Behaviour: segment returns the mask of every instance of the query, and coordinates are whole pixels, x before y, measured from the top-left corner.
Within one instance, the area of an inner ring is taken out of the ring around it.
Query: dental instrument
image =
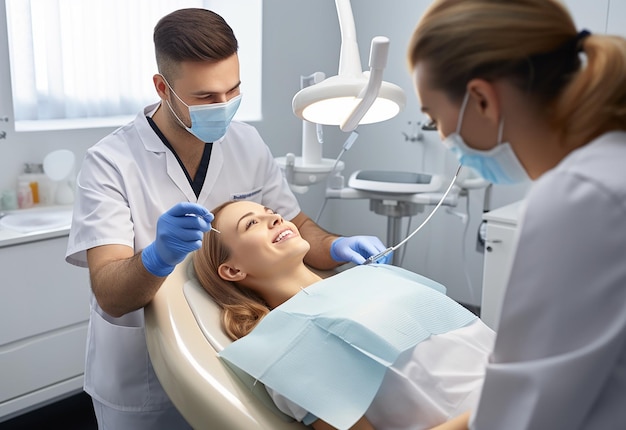
[[[396,245],[388,247],[388,248],[376,255],[370,257],[362,264],[369,264],[374,263],[378,261],[389,254],[397,249],[402,246],[418,232],[429,221],[438,209],[441,206],[455,183],[462,165],[460,163],[457,168],[456,172],[449,185],[447,189],[437,204],[431,212],[423,222],[407,237]]]
[[[189,213],[184,215],[186,216],[200,217],[206,220],[208,214],[206,215],[200,216],[196,214]],[[221,234],[221,232],[212,226],[210,226],[210,230],[211,230],[219,234]],[[206,221],[209,222],[210,224],[210,221]],[[212,218],[211,219],[212,221]]]
[[[221,233],[218,229],[214,228],[211,224],[210,229],[211,230],[219,234],[221,234]],[[201,218],[204,218],[206,220],[207,215],[205,215]]]

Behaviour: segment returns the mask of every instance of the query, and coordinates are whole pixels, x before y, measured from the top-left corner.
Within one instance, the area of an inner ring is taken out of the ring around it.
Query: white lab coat
[[[157,221],[160,215],[177,203],[183,201],[196,202],[210,209],[225,201],[239,199],[252,200],[272,208],[288,219],[295,217],[300,209],[269,149],[252,126],[238,122],[232,122],[225,137],[214,143],[205,183],[197,199],[176,158],[155,133],[145,118],[156,110],[158,104],[147,107],[134,121],[112,133],[88,150],[77,179],[77,194],[66,259],[71,264],[86,266],[86,250],[101,245],[117,244],[129,246],[138,252],[154,241]],[[107,406],[126,412],[156,411],[171,407],[171,403],[158,381],[150,363],[145,342],[143,308],[119,318],[110,317],[100,308],[92,294],[84,389],[96,400]]]
[[[487,369],[482,394],[476,414],[472,416],[470,427],[475,430],[508,429],[626,429],[626,132],[611,132],[573,152],[556,167],[538,180],[529,193],[511,273],[503,304],[495,347]]]

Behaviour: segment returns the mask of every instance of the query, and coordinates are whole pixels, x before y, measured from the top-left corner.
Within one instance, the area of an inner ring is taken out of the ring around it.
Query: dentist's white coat
[[[251,200],[273,208],[287,219],[292,219],[299,213],[300,209],[269,149],[253,127],[239,122],[232,122],[225,137],[214,143],[206,177],[201,193],[197,199],[183,171],[175,157],[151,128],[146,118],[154,113],[158,105],[151,105],[139,114],[133,122],[119,129],[88,150],[77,180],[77,194],[66,259],[70,264],[86,266],[86,250],[97,246],[113,244],[129,246],[138,252],[154,241],[157,221],[160,215],[177,203],[183,201],[195,202],[210,209],[227,200],[240,199]],[[127,411],[145,411],[147,418],[151,411],[173,409],[151,366],[145,341],[143,308],[119,318],[112,318],[100,308],[92,293],[85,376],[85,391],[102,404],[120,411],[120,417]],[[162,420],[155,424],[147,419],[144,424],[134,423],[134,428],[167,428],[172,425]]]

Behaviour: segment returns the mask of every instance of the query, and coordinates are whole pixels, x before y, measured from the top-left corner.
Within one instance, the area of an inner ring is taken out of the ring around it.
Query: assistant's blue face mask
[[[165,78],[164,79],[166,83],[174,95],[188,108],[191,121],[191,127],[187,127],[176,114],[167,100],[166,102],[171,111],[184,128],[200,140],[206,143],[210,142],[214,142],[224,136],[240,104],[242,96],[241,94],[224,103],[215,103],[189,106],[176,94]]]
[[[460,110],[456,131],[450,134],[444,139],[443,144],[455,154],[462,165],[473,168],[485,179],[495,184],[510,184],[517,183],[529,180],[528,175],[516,156],[508,142],[502,142],[502,132],[504,123],[504,119],[501,120],[498,132],[498,142],[496,146],[489,150],[479,150],[471,148],[466,144],[460,134],[464,113],[469,97],[469,93],[466,93]]]

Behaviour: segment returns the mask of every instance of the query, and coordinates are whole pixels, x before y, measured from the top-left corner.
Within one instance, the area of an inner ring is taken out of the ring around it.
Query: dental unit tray
[[[397,171],[358,170],[351,175],[348,182],[348,186],[358,190],[374,192],[400,194],[411,194],[438,191],[441,187],[442,182],[440,176],[421,173]]]

